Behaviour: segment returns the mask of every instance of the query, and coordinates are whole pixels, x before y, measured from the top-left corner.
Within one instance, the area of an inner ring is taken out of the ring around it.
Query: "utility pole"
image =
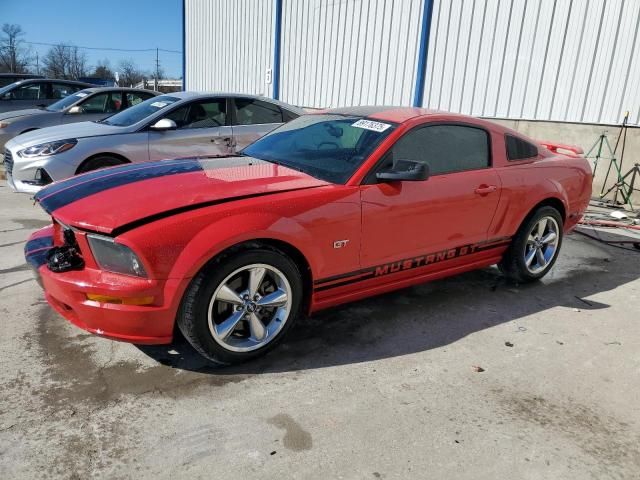
[[[36,74],[39,75],[40,75],[39,64],[39,55],[37,51],[36,54]]]
[[[156,62],[155,81],[154,90],[158,92],[159,82],[159,50],[160,49],[156,48]]]

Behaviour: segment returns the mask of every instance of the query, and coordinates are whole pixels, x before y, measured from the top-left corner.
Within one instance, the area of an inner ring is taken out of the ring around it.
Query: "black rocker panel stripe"
[[[315,281],[314,286],[315,291],[322,291],[370,279],[376,277],[384,276],[402,271],[423,267],[444,261],[479,252],[508,245],[511,241],[509,237],[505,237],[494,240],[462,246],[433,253],[426,254],[397,261],[387,263]]]
[[[199,171],[203,169],[201,163],[196,159],[180,160],[181,161],[156,162],[144,167],[140,165],[128,165],[117,172],[106,170],[95,172],[91,179],[86,176],[78,177],[79,181],[71,183],[63,182],[57,190],[53,192],[47,188],[38,192],[34,197],[46,212],[50,214],[58,209],[83,198],[106,190],[133,183],[165,176]]]

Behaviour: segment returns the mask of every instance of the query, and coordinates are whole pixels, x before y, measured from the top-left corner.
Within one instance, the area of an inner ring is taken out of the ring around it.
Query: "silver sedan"
[[[107,88],[89,88],[68,96],[44,108],[34,108],[0,113],[0,151],[3,151],[6,142],[16,136],[37,129],[64,124],[100,120],[132,106],[159,94],[153,91],[140,89],[113,87]]]
[[[100,168],[124,163],[197,156],[230,156],[283,123],[304,114],[303,109],[267,98],[240,94],[178,92],[155,97],[98,122],[84,122],[47,128],[26,133],[10,140],[5,144],[4,161],[9,185],[17,192],[33,193],[49,183]]]

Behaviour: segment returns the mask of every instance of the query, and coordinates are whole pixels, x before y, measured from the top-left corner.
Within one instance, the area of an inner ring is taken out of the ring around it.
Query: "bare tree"
[[[82,77],[87,77],[88,66],[86,54],[78,49],[75,45],[71,47],[68,47],[69,53],[69,74],[70,78],[76,80]]]
[[[92,76],[98,78],[105,80],[113,80],[114,74],[110,67],[110,63],[108,59],[103,60],[98,62],[93,72]]]
[[[87,62],[86,55],[77,48],[79,47],[60,44],[50,48],[43,59],[43,70],[46,76],[53,78],[72,79],[76,79],[86,76],[88,67]]]
[[[2,34],[0,37],[0,72],[25,73],[28,71],[28,66],[31,60],[31,52],[29,48],[24,47],[24,33],[20,25],[4,23],[2,27]]]
[[[144,77],[143,73],[131,59],[127,59],[125,60],[121,60],[118,66],[117,70],[119,74],[120,85],[125,86],[133,86],[142,81]]]

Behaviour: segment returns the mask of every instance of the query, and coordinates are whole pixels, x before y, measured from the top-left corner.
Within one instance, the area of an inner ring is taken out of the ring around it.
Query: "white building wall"
[[[433,0],[433,15],[431,23],[423,104],[428,107],[486,117],[619,124],[626,109],[631,111],[630,124],[640,124],[640,0]],[[379,104],[411,105],[414,101],[420,37],[424,0],[283,0],[281,34],[280,99],[294,104],[315,107]],[[186,88],[193,90],[224,90],[271,95],[273,89],[266,72],[274,66],[275,0],[185,0]]]
[[[281,99],[294,104],[313,107],[333,107],[353,105],[382,104],[411,105],[413,98],[422,12],[424,0],[284,0],[282,17]]]
[[[640,0],[435,0],[431,28],[427,73],[424,94],[424,106],[473,115],[501,118],[619,124],[626,109],[631,111],[630,123],[640,124],[640,48],[638,34],[640,23]]]
[[[272,96],[272,83],[266,72],[273,67],[274,45],[274,0],[185,0],[185,68],[186,90],[207,91],[225,91],[256,94]]]

